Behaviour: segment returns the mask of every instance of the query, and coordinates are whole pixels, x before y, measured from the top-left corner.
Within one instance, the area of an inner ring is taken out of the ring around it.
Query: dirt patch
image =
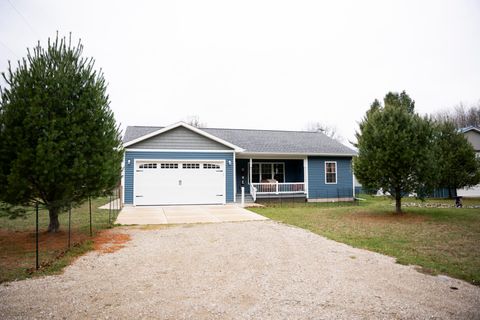
[[[35,258],[36,254],[35,239],[35,230],[19,231],[0,229],[0,283],[15,279],[21,279],[35,272]],[[41,268],[47,267],[64,256],[68,249],[68,231],[62,231],[52,234],[45,231],[39,232],[39,263]],[[78,247],[88,239],[88,235],[82,234],[75,230],[72,230],[71,237],[71,247]]]
[[[21,267],[25,265],[29,266],[34,262],[35,248],[35,231],[13,231],[0,229],[0,268],[10,268]],[[40,232],[39,235],[39,249],[42,260],[49,259],[53,255],[68,248],[68,232],[64,231],[61,231],[56,233]],[[87,235],[75,232],[71,232],[71,246],[84,242],[88,237]]]
[[[419,223],[427,221],[428,219],[427,217],[416,215],[412,213],[406,213],[398,214],[390,212],[373,214],[370,212],[357,212],[347,216],[347,219],[359,221],[369,223],[389,223],[393,222],[406,223]]]
[[[21,253],[17,251],[35,251],[35,231],[11,231],[3,229],[0,229],[0,247],[3,253],[14,251]],[[49,233],[45,231],[39,233],[39,246],[40,250],[54,250],[63,249],[68,246],[68,231],[62,230],[56,233]],[[71,244],[83,242],[89,237],[86,235],[72,230],[71,235]]]
[[[94,249],[103,253],[112,253],[117,251],[124,247],[126,246],[124,245],[132,239],[129,234],[115,232],[111,230],[106,230],[99,233],[94,239]]]

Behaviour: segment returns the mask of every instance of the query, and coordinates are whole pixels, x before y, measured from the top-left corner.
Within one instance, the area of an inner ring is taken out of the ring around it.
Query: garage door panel
[[[226,198],[225,189],[225,165],[223,161],[172,161],[168,163],[151,161],[146,162],[141,161],[136,163],[135,180],[135,205],[142,205],[183,204],[209,204],[224,203]]]

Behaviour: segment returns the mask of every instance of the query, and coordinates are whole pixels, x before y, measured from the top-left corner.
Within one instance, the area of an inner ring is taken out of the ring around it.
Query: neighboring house
[[[480,158],[480,128],[471,126],[464,128],[460,129],[460,130],[473,147],[476,153],[477,158]],[[480,197],[480,184],[470,188],[457,189],[457,195],[467,197]]]
[[[306,132],[263,130],[199,128],[181,122],[167,127],[145,127],[133,126],[127,127],[124,138],[125,149],[123,182],[124,190],[124,203],[128,205],[208,204],[222,204],[240,201],[241,187],[245,188],[245,194],[254,201],[260,198],[291,197],[301,197],[309,201],[333,201],[352,200],[354,196],[352,161],[355,152],[338,142],[319,132]]]

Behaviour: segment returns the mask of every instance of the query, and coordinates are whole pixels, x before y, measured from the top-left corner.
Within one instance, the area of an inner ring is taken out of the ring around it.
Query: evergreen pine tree
[[[30,205],[35,202],[45,205],[49,212],[50,221],[49,232],[55,232],[59,230],[58,214],[69,207],[80,204],[90,196],[97,196],[115,187],[119,182],[121,171],[122,148],[119,130],[109,104],[103,72],[94,70],[94,59],[82,57],[83,47],[79,40],[77,46],[72,46],[71,37],[59,39],[58,34],[54,42],[48,41],[48,48],[42,48],[39,44],[22,59],[14,69],[10,64],[7,72],[2,74],[7,84],[6,88],[1,88],[0,113],[0,201],[15,205]]]

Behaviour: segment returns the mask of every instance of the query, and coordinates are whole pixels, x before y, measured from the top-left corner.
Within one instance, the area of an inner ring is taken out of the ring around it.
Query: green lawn
[[[93,243],[90,237],[89,226],[88,202],[72,210],[71,223],[71,246],[68,250],[68,213],[63,213],[59,215],[60,227],[60,233],[50,234],[46,232],[49,220],[47,210],[39,210],[39,224],[40,234],[39,241],[40,263],[42,267],[39,271],[35,271],[35,214],[33,208],[28,208],[27,218],[10,219],[4,216],[0,216],[0,283],[17,279],[23,279],[35,275],[51,274],[60,271],[74,259],[85,252],[93,248]],[[92,223],[94,236],[98,231],[110,228],[109,217],[109,210],[99,210],[99,206],[108,203],[109,198],[99,198],[92,200]],[[111,222],[115,220],[118,211],[112,210]]]
[[[279,206],[270,205],[263,208],[254,208],[250,210],[275,220],[301,227],[334,240],[358,247],[395,257],[399,263],[418,265],[424,273],[445,274],[480,285],[480,209],[432,208],[420,208],[412,207],[404,208],[405,214],[400,216],[393,213],[394,209],[393,201],[387,198],[381,198],[365,196],[366,201],[362,201],[357,205],[351,203],[337,204],[315,203],[301,204],[283,204]],[[480,199],[463,200],[464,205],[480,205]],[[453,203],[453,200],[438,200],[430,199],[425,204],[442,203]],[[411,202],[422,203],[420,200],[404,199],[403,202]]]

